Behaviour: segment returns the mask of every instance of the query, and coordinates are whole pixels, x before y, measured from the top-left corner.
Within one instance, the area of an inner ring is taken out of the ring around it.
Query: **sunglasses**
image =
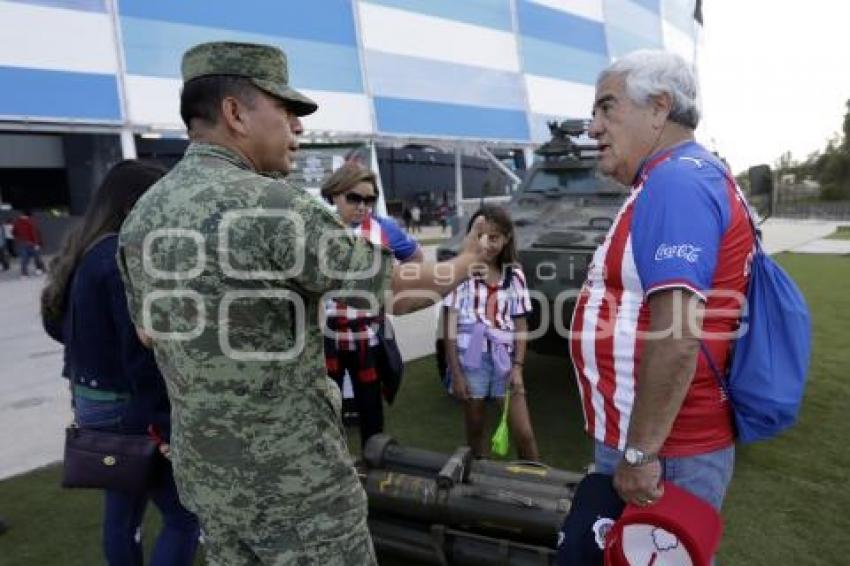
[[[377,196],[364,196],[354,192],[349,192],[345,194],[345,198],[347,203],[352,205],[356,205],[363,204],[368,207],[374,205],[377,200]]]

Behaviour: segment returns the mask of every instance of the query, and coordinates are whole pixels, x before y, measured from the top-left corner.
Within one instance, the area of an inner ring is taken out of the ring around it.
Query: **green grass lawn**
[[[850,240],[850,226],[839,226],[836,231],[829,235],[826,239],[846,240]]]
[[[739,449],[735,475],[724,509],[726,527],[718,563],[725,565],[837,565],[850,563],[845,557],[850,543],[850,488],[846,485],[850,466],[850,377],[845,374],[850,368],[850,298],[844,290],[850,280],[850,257],[783,255],[779,258],[803,289],[812,311],[814,323],[814,350],[809,386],[799,425],[779,439]],[[58,486],[58,468],[52,467],[0,483],[0,514],[13,523],[10,531],[0,537],[0,562],[3,566],[50,565],[88,566],[101,563],[99,544],[99,495],[91,492],[61,490]],[[590,461],[590,444],[582,431],[581,411],[565,350],[564,357],[529,357],[526,377],[530,408],[543,460],[557,467],[579,470]],[[387,410],[387,428],[401,443],[448,452],[464,441],[460,406],[442,393],[431,357],[409,363],[403,387],[396,404]],[[156,520],[148,520],[147,533],[153,532]]]

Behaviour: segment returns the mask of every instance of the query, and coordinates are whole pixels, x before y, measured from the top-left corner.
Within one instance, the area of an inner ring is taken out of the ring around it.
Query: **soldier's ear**
[[[240,102],[238,98],[231,96],[226,96],[221,101],[220,106],[221,118],[228,130],[244,134],[247,132],[246,117],[244,110],[244,105]]]

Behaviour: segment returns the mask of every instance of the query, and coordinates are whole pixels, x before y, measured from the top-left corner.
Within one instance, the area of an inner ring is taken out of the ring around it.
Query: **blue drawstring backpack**
[[[739,336],[734,343],[728,379],[720,372],[705,345],[700,346],[712,370],[730,401],[733,410],[738,439],[744,444],[773,437],[796,422],[803,396],[811,352],[811,332],[810,315],[803,296],[789,275],[764,251],[751,216],[750,221],[756,241],[747,294],[747,302],[742,312]]]

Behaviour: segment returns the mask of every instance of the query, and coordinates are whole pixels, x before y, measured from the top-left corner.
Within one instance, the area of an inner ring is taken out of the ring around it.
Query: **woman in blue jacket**
[[[115,164],[93,197],[86,213],[51,265],[48,281],[42,294],[41,313],[48,334],[65,345],[63,375],[70,381],[76,425],[81,427],[131,434],[144,434],[154,429],[167,441],[170,430],[170,406],[164,382],[151,352],[141,344],[129,315],[124,288],[115,259],[120,226],[135,203],[166,171],[158,165],[132,160]],[[198,519],[180,504],[170,466],[162,466],[166,469],[146,492],[130,493],[106,490],[103,529],[103,546],[107,561],[111,566],[141,565],[143,561],[139,532],[147,502],[151,499],[162,515],[162,527],[150,560],[151,565],[188,565],[192,563],[199,537]]]

